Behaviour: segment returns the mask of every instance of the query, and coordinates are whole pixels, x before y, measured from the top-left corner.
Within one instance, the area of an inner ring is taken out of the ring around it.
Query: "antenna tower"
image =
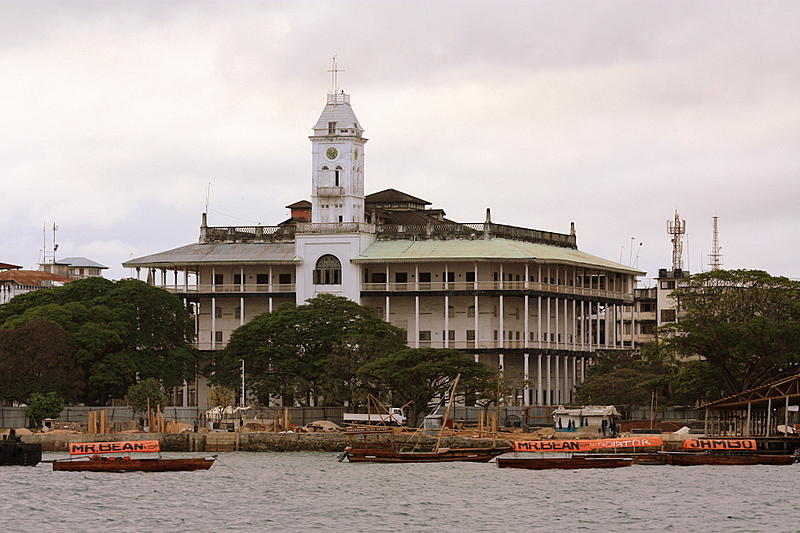
[[[712,251],[709,255],[709,264],[712,271],[719,270],[723,263],[721,251],[721,246],[719,245],[718,224],[718,216],[713,216],[713,228],[712,247]]]
[[[672,257],[672,267],[673,271],[677,271],[682,270],[683,260],[682,261],[683,251],[683,236],[686,232],[686,224],[685,220],[681,220],[677,211],[675,211],[674,219],[667,222],[667,226],[668,234],[671,235],[671,241],[673,246]]]

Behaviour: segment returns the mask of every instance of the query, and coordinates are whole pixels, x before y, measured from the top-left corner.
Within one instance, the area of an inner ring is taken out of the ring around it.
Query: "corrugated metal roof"
[[[105,269],[109,268],[106,266],[84,257],[67,257],[69,258],[59,259],[57,262],[60,264],[66,264],[73,267],[85,267]]]
[[[487,261],[493,260],[543,262],[578,265],[643,275],[645,272],[574,249],[499,238],[467,240],[463,239],[439,240],[397,240],[377,241],[365,250],[363,254],[353,259],[353,263],[399,262]]]
[[[139,258],[132,259],[123,263],[123,267],[162,267],[203,264],[250,263],[280,263],[285,264],[299,262],[295,257],[295,248],[294,243],[212,243],[206,244],[194,243],[185,246]]]
[[[42,271],[20,270],[9,270],[0,272],[0,282],[14,282],[20,285],[29,286],[41,286],[45,281],[50,282],[65,283],[73,280],[70,278]]]

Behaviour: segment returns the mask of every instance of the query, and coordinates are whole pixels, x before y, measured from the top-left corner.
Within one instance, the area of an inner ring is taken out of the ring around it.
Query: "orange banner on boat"
[[[700,450],[750,450],[754,451],[758,448],[755,439],[688,439],[683,442],[683,449]]]
[[[69,443],[69,451],[70,455],[83,455],[113,453],[155,453],[160,451],[159,441],[121,441],[119,442],[103,442],[81,443]]]
[[[663,445],[663,441],[661,437],[635,437],[631,438],[596,439],[582,440],[569,440],[521,441],[514,442],[514,451],[521,452],[553,452],[576,451],[588,451],[600,449],[627,448],[652,447],[658,447]]]

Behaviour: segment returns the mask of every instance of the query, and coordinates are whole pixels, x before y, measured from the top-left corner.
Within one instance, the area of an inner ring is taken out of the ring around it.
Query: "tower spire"
[[[333,54],[331,68],[327,71],[331,73],[331,86],[329,94],[336,94],[339,92],[338,83],[338,72],[344,72],[344,70],[338,68],[337,58],[337,54]]]
[[[718,216],[713,216],[713,226],[712,247],[712,251],[709,255],[709,264],[712,271],[721,269],[720,268],[723,264],[722,260],[721,247],[719,244],[718,227]]]

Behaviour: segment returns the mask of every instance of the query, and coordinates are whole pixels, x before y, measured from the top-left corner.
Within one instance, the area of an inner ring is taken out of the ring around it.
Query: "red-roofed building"
[[[14,269],[0,270],[0,304],[5,304],[13,298],[18,295],[33,291],[61,286],[65,283],[73,280],[67,277],[40,271],[22,270],[20,266]]]

